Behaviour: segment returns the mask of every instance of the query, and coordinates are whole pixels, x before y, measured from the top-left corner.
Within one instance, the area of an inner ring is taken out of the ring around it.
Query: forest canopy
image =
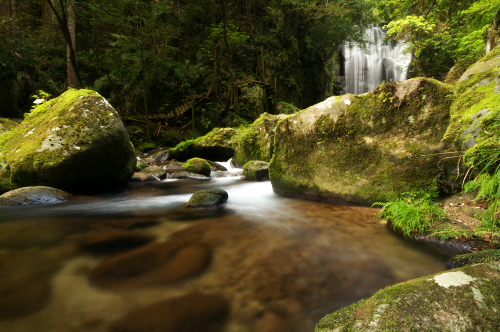
[[[111,102],[124,118],[155,118],[170,126],[189,126],[203,132],[218,126],[236,126],[252,121],[262,112],[283,113],[306,107],[336,93],[335,83],[339,64],[339,47],[345,42],[362,43],[365,28],[373,24],[385,24],[391,38],[409,41],[414,59],[414,75],[442,78],[457,61],[474,61],[484,53],[484,37],[498,12],[498,2],[494,0],[465,1],[451,0],[334,0],[190,0],[0,0],[0,87],[5,95],[0,98],[12,105],[2,116],[20,116],[40,92],[57,96],[69,86],[90,88],[99,92]]]

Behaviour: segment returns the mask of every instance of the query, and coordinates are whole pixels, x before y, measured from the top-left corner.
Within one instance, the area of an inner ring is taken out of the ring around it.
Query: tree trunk
[[[73,51],[76,59],[76,27],[75,12],[74,3],[68,0],[67,7],[67,25],[70,38],[70,42],[67,46],[67,60],[68,87],[73,88],[77,88],[81,87],[77,73],[76,62],[71,61],[73,55],[72,53]]]

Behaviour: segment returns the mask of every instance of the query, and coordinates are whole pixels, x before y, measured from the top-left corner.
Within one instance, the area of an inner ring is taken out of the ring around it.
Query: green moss
[[[438,274],[455,273],[467,276],[463,286],[443,286],[437,283],[436,276],[427,276],[391,286],[380,291],[370,298],[339,310],[332,314],[325,316],[316,326],[316,332],[339,331],[443,331],[451,330],[462,331],[476,330],[485,331],[494,330],[500,322],[498,314],[498,302],[500,298],[498,283],[499,281],[498,264],[484,264],[466,267]]]
[[[500,261],[500,249],[493,249],[491,250],[485,250],[477,252],[470,253],[458,255],[451,260],[451,264],[455,267],[459,267],[463,266],[476,264],[490,262],[496,262]]]
[[[210,176],[211,171],[211,167],[209,163],[204,159],[200,158],[194,158],[187,160],[182,166],[187,172],[191,172],[204,175],[206,176]]]
[[[232,138],[236,135],[237,131],[232,128],[216,128],[206,135],[198,138],[185,141],[180,143],[175,147],[170,150],[170,155],[174,158],[181,160],[185,160],[196,157],[217,161],[226,161],[234,155],[234,146]]]
[[[443,175],[437,164],[441,158],[436,153],[448,147],[440,141],[448,125],[450,104],[452,100],[452,87],[433,80],[416,79],[403,82],[384,84],[371,93],[359,96],[351,95],[330,98],[326,101],[280,121],[276,129],[274,154],[270,165],[270,175],[273,186],[278,192],[324,199],[336,202],[347,202],[365,205],[394,198],[399,193],[416,189],[436,190],[437,179]]]

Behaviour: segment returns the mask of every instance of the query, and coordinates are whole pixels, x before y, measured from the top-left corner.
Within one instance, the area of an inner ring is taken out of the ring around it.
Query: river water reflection
[[[301,332],[313,331],[315,322],[325,314],[365,297],[390,284],[433,273],[447,269],[443,259],[395,236],[375,217],[377,210],[371,208],[338,206],[277,196],[273,193],[270,182],[247,182],[234,178],[214,178],[208,182],[170,181],[159,183],[135,183],[123,194],[80,199],[70,203],[40,207],[0,208],[0,331],[18,332],[33,331],[141,331]],[[229,200],[222,208],[205,210],[188,210],[183,207],[193,192],[210,187],[223,188],[229,193]]]

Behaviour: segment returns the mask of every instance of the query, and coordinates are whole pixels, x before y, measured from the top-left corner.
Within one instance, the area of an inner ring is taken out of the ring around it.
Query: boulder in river
[[[198,138],[180,143],[169,151],[171,157],[181,160],[185,160],[196,157],[217,161],[226,161],[234,155],[234,148],[232,142],[232,137],[236,134],[236,130],[232,128],[218,128],[220,129],[215,129],[206,135]]]
[[[269,162],[258,160],[253,160],[246,163],[243,167],[244,175],[247,180],[258,181],[269,180]]]
[[[499,265],[498,261],[482,264],[467,266],[412,280],[388,287],[378,292],[372,297],[341,309],[323,318],[316,326],[315,332],[348,331],[411,331],[415,330],[424,331],[496,331],[500,325],[500,316],[498,312],[498,304],[500,300],[499,285],[500,280]]]
[[[142,181],[149,181],[152,177],[150,176],[155,176],[153,177],[159,179],[160,179],[166,176],[166,171],[163,167],[157,166],[150,166],[145,168],[138,172],[133,173],[135,178],[136,177]]]
[[[134,171],[137,162],[133,147],[123,124],[118,114],[105,98],[90,90],[70,90],[58,97],[39,105],[32,112],[28,114],[23,122],[13,129],[0,137],[0,171],[2,190],[24,186],[49,186],[73,192],[77,192],[102,189],[103,187],[120,185],[128,182]]]
[[[192,208],[200,208],[216,206],[223,204],[227,201],[228,197],[228,193],[221,189],[215,188],[211,188],[213,189],[202,190],[195,192],[187,204],[187,207]]]
[[[455,152],[450,143],[441,141],[449,123],[449,111],[453,98],[453,87],[431,79],[415,78],[406,81],[382,84],[372,92],[361,95],[351,95],[335,96],[281,120],[276,127],[274,152],[270,165],[270,177],[275,192],[287,195],[292,195],[324,200],[335,203],[368,205],[389,200],[404,192],[423,190],[438,190],[438,184],[444,183],[451,177],[453,182],[456,176],[447,173],[456,169],[456,160],[446,159],[441,153]]]
[[[64,202],[73,199],[74,196],[62,190],[44,186],[35,186],[31,187],[25,187],[12,190],[0,195],[0,206],[34,205],[51,204]]]
[[[188,160],[181,166],[185,171],[200,174],[209,177],[211,172],[212,167],[211,167],[210,163],[206,160],[201,158],[192,158]]]

